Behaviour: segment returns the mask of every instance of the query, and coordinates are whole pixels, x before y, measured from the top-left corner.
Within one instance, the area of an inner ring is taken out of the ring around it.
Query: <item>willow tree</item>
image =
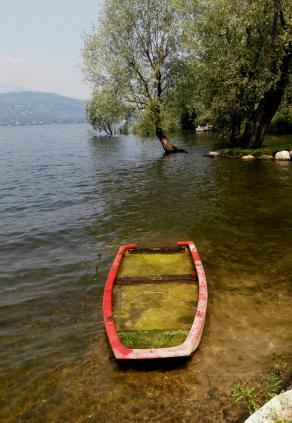
[[[291,66],[292,45],[291,40],[291,0],[200,0],[200,15],[193,18],[192,10],[194,1],[186,0],[182,8],[189,12],[186,20],[189,30],[187,34],[187,45],[193,55],[197,67],[198,83],[197,98],[205,104],[205,108],[210,110],[218,128],[229,136],[232,146],[239,146],[255,148],[261,145],[271,120],[280,104],[289,80],[289,70]]]
[[[97,26],[85,36],[83,54],[85,64],[84,69],[87,78],[98,92],[105,86],[111,86],[114,91],[118,92],[123,103],[126,108],[133,104],[138,111],[146,111],[151,117],[157,137],[166,153],[184,152],[184,150],[173,145],[167,136],[164,125],[164,119],[166,115],[170,98],[173,96],[179,75],[182,53],[180,40],[181,30],[179,15],[173,7],[171,1],[165,0],[158,1],[154,0],[106,0],[102,16]]]
[[[99,91],[94,91],[91,96],[86,108],[86,113],[87,119],[94,129],[106,132],[107,135],[112,135],[116,124],[118,124],[127,117],[127,112],[120,102],[117,96],[110,87],[104,87]]]

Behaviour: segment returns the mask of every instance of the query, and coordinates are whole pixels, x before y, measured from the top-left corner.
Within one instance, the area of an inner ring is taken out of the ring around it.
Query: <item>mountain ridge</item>
[[[32,91],[23,91],[19,92],[12,92],[0,93],[0,126],[28,125],[62,123],[85,123],[86,119],[85,115],[86,101],[52,93]]]

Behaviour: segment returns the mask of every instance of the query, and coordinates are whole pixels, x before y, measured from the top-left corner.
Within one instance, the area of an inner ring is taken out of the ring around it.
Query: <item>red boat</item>
[[[140,249],[135,245],[125,245],[120,248],[110,270],[104,289],[103,310],[105,327],[110,344],[116,359],[146,359],[180,357],[189,356],[199,345],[205,322],[207,307],[207,283],[201,259],[193,241],[177,242],[176,248],[164,248]]]

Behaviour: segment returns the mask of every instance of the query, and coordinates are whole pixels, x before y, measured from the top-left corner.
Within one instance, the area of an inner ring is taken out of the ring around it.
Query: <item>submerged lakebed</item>
[[[60,421],[89,422],[153,421],[170,422],[205,422],[236,421],[244,412],[230,399],[230,390],[238,380],[246,380],[263,373],[277,360],[291,363],[292,337],[291,277],[292,271],[292,163],[271,161],[211,160],[203,155],[215,146],[212,134],[177,135],[175,141],[190,153],[164,157],[159,142],[132,136],[94,137],[86,125],[53,125],[37,127],[0,128],[0,255],[1,277],[0,283],[1,389],[0,417],[2,421],[56,422]],[[133,242],[142,247],[175,246],[176,241],[192,240],[197,244],[206,273],[209,290],[208,315],[199,349],[186,361],[126,366],[117,364],[108,345],[102,321],[102,299],[104,283],[111,263],[120,245]]]

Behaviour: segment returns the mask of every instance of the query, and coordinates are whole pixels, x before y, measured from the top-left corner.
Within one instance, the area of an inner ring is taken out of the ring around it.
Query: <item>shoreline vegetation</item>
[[[231,397],[235,404],[240,404],[250,416],[270,401],[270,399],[275,397],[280,394],[292,389],[292,373],[288,363],[287,362],[278,360],[272,364],[271,368],[261,375],[255,375],[251,380],[240,380],[236,382],[231,390]],[[285,405],[280,413],[285,411]],[[288,407],[291,404],[287,404]]]
[[[290,152],[286,150],[282,150],[275,153],[274,154],[270,153],[260,154],[260,152],[256,152],[249,150],[243,152],[240,150],[234,151],[231,149],[225,149],[221,151],[210,151],[206,155],[207,157],[216,158],[220,158],[218,157],[232,159],[252,160],[258,159],[263,160],[269,160],[288,161],[292,161],[292,151]]]
[[[232,148],[228,147],[224,148],[220,148],[219,144],[213,151],[209,151],[205,156],[215,158],[219,157],[233,159],[253,160],[256,159],[267,160],[271,160],[292,161],[292,137],[286,135],[280,136],[275,137],[271,135],[269,138],[265,139],[265,143],[262,147],[255,149],[245,149],[240,147]]]

